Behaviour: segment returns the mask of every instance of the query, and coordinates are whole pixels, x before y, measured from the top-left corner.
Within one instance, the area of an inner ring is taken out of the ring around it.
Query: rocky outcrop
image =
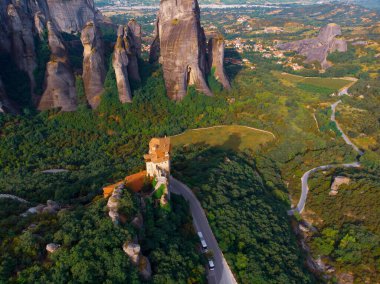
[[[130,21],[129,21],[127,26],[128,30],[127,37],[128,35],[129,46],[129,50],[128,57],[129,61],[128,66],[128,70],[129,78],[135,81],[141,81],[140,74],[139,76],[138,60],[141,56],[141,27],[134,19]]]
[[[123,249],[126,254],[127,254],[133,265],[137,266],[140,274],[145,280],[149,280],[151,277],[152,272],[150,263],[148,258],[142,255],[140,245],[136,242],[127,242],[123,244]]]
[[[47,22],[48,34],[48,41],[51,53],[50,61],[47,64],[46,69],[45,80],[46,88],[38,104],[38,110],[45,110],[55,108],[59,108],[63,111],[72,111],[76,110],[76,100],[75,79],[71,69],[66,50],[66,48],[59,33],[55,28],[52,22]]]
[[[223,38],[219,37],[215,37],[217,38],[211,38],[208,43],[208,56],[209,68],[217,80],[222,84],[225,89],[231,89],[231,86],[229,81],[225,73],[224,66],[224,42]]]
[[[55,243],[50,243],[46,245],[46,248],[47,252],[52,253],[56,252],[60,247],[60,245]]]
[[[115,73],[116,78],[119,97],[120,102],[123,103],[132,102],[132,97],[129,80],[128,73],[128,62],[129,64],[128,56],[131,52],[129,48],[128,31],[127,27],[119,26],[117,34],[117,40],[115,45],[114,50],[112,61],[113,66]]]
[[[93,109],[97,108],[100,102],[100,96],[104,90],[103,86],[106,74],[104,58],[104,50],[101,32],[100,31],[93,21],[89,21],[85,27],[82,31],[81,36],[81,40],[84,48],[83,57],[83,74],[82,74],[85,92],[88,102]]]
[[[94,1],[92,0],[46,0],[49,10],[52,21],[54,22],[58,30],[68,33],[75,33],[79,32],[83,29],[87,22],[94,21],[101,16],[100,12],[95,9]]]
[[[6,49],[9,49],[9,53],[11,54],[14,61],[19,69],[25,71],[28,75],[31,85],[31,93],[34,91],[35,83],[33,72],[36,67],[36,58],[33,33],[33,27],[34,23],[31,19],[27,11],[26,3],[22,2],[11,3],[6,6],[7,19],[7,29],[10,35],[7,40],[5,40],[0,44],[4,44]]]
[[[197,0],[166,0],[160,2],[160,8],[157,20],[157,34],[154,45],[152,48],[152,53],[157,53],[157,41],[159,42],[160,56],[159,62],[162,64],[167,94],[172,100],[181,100],[186,94],[189,85],[194,85],[197,90],[207,95],[212,95],[205,79],[206,72],[208,67],[206,61],[206,42],[203,29],[200,24],[200,12]],[[156,57],[151,54],[151,58]]]
[[[338,190],[340,186],[344,184],[347,185],[350,183],[351,179],[348,177],[340,176],[336,176],[334,179],[333,184],[332,182],[331,188],[329,194],[334,196],[338,194]]]
[[[22,213],[21,216],[25,217],[29,215],[36,214],[48,213],[49,214],[56,214],[61,208],[57,202],[50,200],[49,199],[46,203],[46,205],[42,204],[37,205],[37,206],[29,208],[26,212]]]
[[[328,54],[336,51],[343,52],[347,51],[347,44],[345,40],[335,38],[342,34],[340,26],[332,23],[320,29],[319,35],[314,38],[297,41],[278,45],[278,48],[284,50],[290,50],[295,51],[300,54],[306,57],[306,63],[317,61],[321,64],[322,69],[326,69],[331,67],[331,63],[328,62],[327,59]]]

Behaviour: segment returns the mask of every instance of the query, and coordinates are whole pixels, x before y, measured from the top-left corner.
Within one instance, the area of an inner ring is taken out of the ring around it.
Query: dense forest
[[[31,105],[26,75],[13,68],[14,64],[7,58],[0,58],[0,63],[11,67],[0,70],[6,88],[12,97],[18,97],[23,108],[22,115],[13,116],[0,114],[0,193],[14,194],[27,200],[29,204],[7,199],[0,199],[0,282],[44,282],[65,283],[71,281],[117,283],[121,282],[138,283],[143,281],[121,248],[127,239],[137,238],[152,264],[152,283],[205,283],[205,261],[197,251],[198,240],[192,228],[188,205],[182,198],[173,196],[171,211],[161,210],[148,200],[144,213],[144,227],[139,231],[128,223],[116,227],[107,215],[106,201],[100,197],[102,187],[143,169],[143,157],[152,136],[176,135],[187,129],[226,124],[239,124],[272,131],[276,138],[256,152],[237,153],[198,145],[173,149],[173,164],[176,177],[189,185],[200,199],[219,244],[237,279],[243,283],[310,283],[316,281],[305,268],[305,257],[292,230],[297,226],[296,220],[288,217],[286,211],[297,202],[300,194],[300,178],[305,171],[322,164],[352,162],[357,158],[351,147],[346,145],[335,125],[330,120],[330,105],[338,99],[330,96],[334,89],[308,84],[286,84],[274,75],[273,70],[284,71],[272,60],[265,60],[250,51],[243,55],[257,65],[255,70],[232,64],[225,65],[233,86],[230,92],[223,91],[211,72],[207,81],[216,96],[207,98],[191,87],[183,101],[174,103],[167,98],[160,66],[139,61],[142,83],[132,82],[133,103],[124,105],[119,104],[114,71],[109,61],[104,93],[99,108],[92,112],[84,102],[84,91],[79,68],[76,85],[80,106],[77,112],[63,113],[58,110],[37,113]],[[337,65],[321,76],[355,75],[360,79],[350,90],[354,96],[343,98],[343,106],[363,110],[355,113],[357,119],[351,119],[343,109],[338,109],[337,119],[366,154],[360,158],[363,168],[317,174],[311,178],[310,209],[318,214],[324,223],[315,225],[317,231],[308,241],[313,257],[328,258],[337,271],[351,272],[363,282],[370,273],[378,278],[379,264],[379,212],[367,208],[377,208],[379,164],[379,91],[378,78],[374,79],[362,68],[373,54],[366,53],[358,60],[351,46],[345,57],[350,66],[344,66],[343,58],[334,53],[328,58]],[[349,175],[353,181],[334,202],[327,194],[333,175]],[[58,214],[39,214],[21,217],[25,210],[50,199],[58,202],[62,209]],[[130,217],[141,209],[134,194],[127,192],[123,198],[126,211]],[[44,63],[49,53],[42,40],[38,50],[41,60],[35,73],[37,82],[41,81]],[[45,245],[51,242],[62,244],[55,254],[46,254]],[[70,61],[82,62],[81,50],[69,49]],[[104,37],[110,45],[115,36],[111,31],[103,30]],[[242,59],[242,55],[228,48],[225,56]],[[51,169],[63,169],[67,171],[54,174],[42,172]],[[110,47],[105,53],[110,59]]]

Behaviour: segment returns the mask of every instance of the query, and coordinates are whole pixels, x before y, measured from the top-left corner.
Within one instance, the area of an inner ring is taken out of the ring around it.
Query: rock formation
[[[348,185],[350,182],[351,181],[349,177],[339,176],[337,176],[335,177],[330,189],[329,195],[333,195],[334,196],[338,194],[338,190],[340,186],[344,184]]]
[[[10,34],[9,40],[5,40],[0,43],[7,49],[9,48],[8,52],[11,54],[14,61],[19,69],[25,71],[29,77],[31,85],[31,93],[35,86],[35,82],[33,73],[36,66],[35,50],[33,32],[32,34],[34,22],[29,17],[26,4],[22,2],[17,2],[16,4],[9,3],[6,8],[7,18],[7,27],[5,28]]]
[[[197,0],[166,0],[160,2],[160,8],[157,20],[156,38],[152,48],[152,53],[157,55],[157,42],[159,42],[160,56],[160,63],[162,64],[166,88],[168,96],[174,100],[181,100],[186,94],[189,85],[194,85],[197,90],[207,95],[212,95],[205,79],[205,74],[208,67],[206,61],[206,42],[203,29],[200,24],[200,12]],[[155,56],[151,55],[152,60]]]
[[[100,12],[95,9],[94,0],[46,0],[49,10],[51,18],[59,30],[68,33],[76,33],[81,31],[88,21],[94,21],[101,16]]]
[[[60,247],[60,245],[55,243],[50,243],[46,245],[46,249],[49,253],[53,253],[57,251]]]
[[[81,40],[84,48],[83,57],[83,74],[82,74],[85,92],[88,102],[93,109],[94,109],[99,105],[100,101],[100,96],[104,90],[103,86],[106,74],[104,58],[104,50],[103,45],[102,36],[100,31],[93,21],[89,21],[86,25],[82,31],[81,36]]]
[[[115,72],[120,103],[124,103],[131,102],[132,98],[131,92],[128,75],[128,64],[129,62],[128,57],[128,53],[130,53],[128,37],[127,38],[128,31],[127,27],[119,26],[117,34],[117,40],[115,45],[114,50],[112,61],[113,67]]]
[[[149,280],[151,277],[152,272],[150,263],[148,258],[142,255],[141,250],[141,248],[139,244],[135,242],[127,242],[123,244],[123,249],[126,254],[127,254],[133,265],[137,266],[140,274],[145,280]]]
[[[47,64],[45,78],[46,88],[38,105],[38,110],[45,110],[55,108],[61,108],[62,111],[72,111],[76,110],[76,98],[75,79],[71,69],[66,50],[66,48],[59,33],[55,28],[53,23],[49,21],[47,24],[48,32],[48,41],[51,53],[50,61]]]
[[[224,42],[223,38],[219,37],[215,37],[217,38],[211,38],[208,43],[208,55],[209,69],[213,72],[216,79],[222,84],[225,89],[230,89],[231,87],[230,83],[225,73],[224,67],[223,62],[224,64]]]
[[[300,54],[306,57],[306,63],[317,61],[321,64],[322,69],[326,69],[331,67],[331,63],[328,62],[327,59],[328,54],[336,51],[343,52],[347,52],[347,45],[346,41],[335,38],[341,35],[341,29],[339,25],[331,23],[324,27],[320,29],[319,35],[314,38],[302,40],[297,41],[278,45],[278,48],[284,50],[290,50],[295,51]]]
[[[129,21],[127,26],[128,30],[127,37],[128,35],[129,48],[130,52],[128,54],[128,59],[129,61],[128,66],[128,70],[129,78],[135,81],[141,81],[140,74],[139,76],[138,60],[141,56],[141,27],[134,19],[130,21]]]

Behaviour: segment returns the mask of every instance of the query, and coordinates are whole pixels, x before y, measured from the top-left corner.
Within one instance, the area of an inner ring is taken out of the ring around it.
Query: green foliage
[[[160,199],[164,193],[166,189],[166,186],[163,184],[161,184],[158,189],[154,192],[153,197],[156,199]]]
[[[147,205],[144,217],[144,227],[142,235],[144,241],[142,242],[143,254],[148,256],[151,262],[154,273],[152,283],[206,283],[205,274],[205,269],[202,263],[200,252],[196,250],[199,240],[194,231],[189,206],[183,198],[172,193],[171,197],[172,211],[162,210],[161,207],[155,208],[150,200],[147,200]]]
[[[215,149],[204,149],[196,146],[175,154],[173,162],[175,170],[175,175],[192,187],[208,215],[210,224],[227,261],[237,277],[237,281],[243,283],[255,283],[259,277],[264,283],[289,283],[293,282],[308,283],[314,282],[312,278],[304,269],[301,256],[297,252],[297,246],[286,214],[287,204],[274,196],[272,191],[265,186],[266,182],[257,171],[253,160],[248,156],[240,155]]]
[[[208,84],[211,90],[214,94],[217,93],[221,92],[223,88],[223,86],[216,80],[215,75],[215,67],[212,67],[211,71],[207,78],[208,82]]]

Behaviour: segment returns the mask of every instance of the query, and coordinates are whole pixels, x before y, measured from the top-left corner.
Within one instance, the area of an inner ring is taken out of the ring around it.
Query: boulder
[[[50,243],[46,245],[46,249],[49,253],[53,253],[57,251],[60,247],[60,245],[55,243]]]
[[[126,27],[119,26],[117,34],[117,40],[115,45],[113,54],[112,63],[115,73],[116,78],[119,97],[120,103],[125,103],[132,102],[132,95],[130,87],[129,79],[128,74],[128,62],[129,64],[128,55],[131,52],[129,48],[129,41],[127,35],[128,31]]]
[[[130,242],[125,242],[123,246],[123,250],[128,256],[131,261],[135,266],[139,265],[140,261],[141,248],[139,244],[138,243]]]
[[[84,49],[83,56],[83,75],[82,73],[84,87],[87,100],[90,106],[94,109],[96,109],[100,102],[100,97],[104,90],[103,86],[106,74],[104,56],[104,50],[102,37],[101,32],[94,22],[90,20],[86,25],[82,31],[81,36],[81,41],[83,45]]]
[[[157,57],[157,53],[158,49],[157,44],[159,42],[160,55],[159,60],[163,68],[163,73],[167,94],[172,100],[182,100],[186,94],[189,85],[194,85],[197,90],[207,95],[211,96],[212,94],[206,82],[206,73],[208,66],[206,62],[206,40],[204,31],[200,24],[200,10],[197,0],[166,0],[160,2],[160,7],[157,19],[156,37],[151,48],[153,54],[150,55],[151,60]]]
[[[215,38],[211,38],[208,43],[208,55],[209,69],[213,72],[216,79],[217,80],[222,84],[225,89],[231,89],[231,86],[229,81],[225,73],[224,66],[224,39],[220,36]]]
[[[47,63],[45,77],[45,82],[46,88],[38,104],[38,109],[43,110],[55,108],[59,108],[63,111],[75,111],[77,106],[76,99],[75,78],[70,66],[66,49],[60,34],[56,29],[52,22],[47,22],[48,32],[48,40],[51,53],[50,61]]]

